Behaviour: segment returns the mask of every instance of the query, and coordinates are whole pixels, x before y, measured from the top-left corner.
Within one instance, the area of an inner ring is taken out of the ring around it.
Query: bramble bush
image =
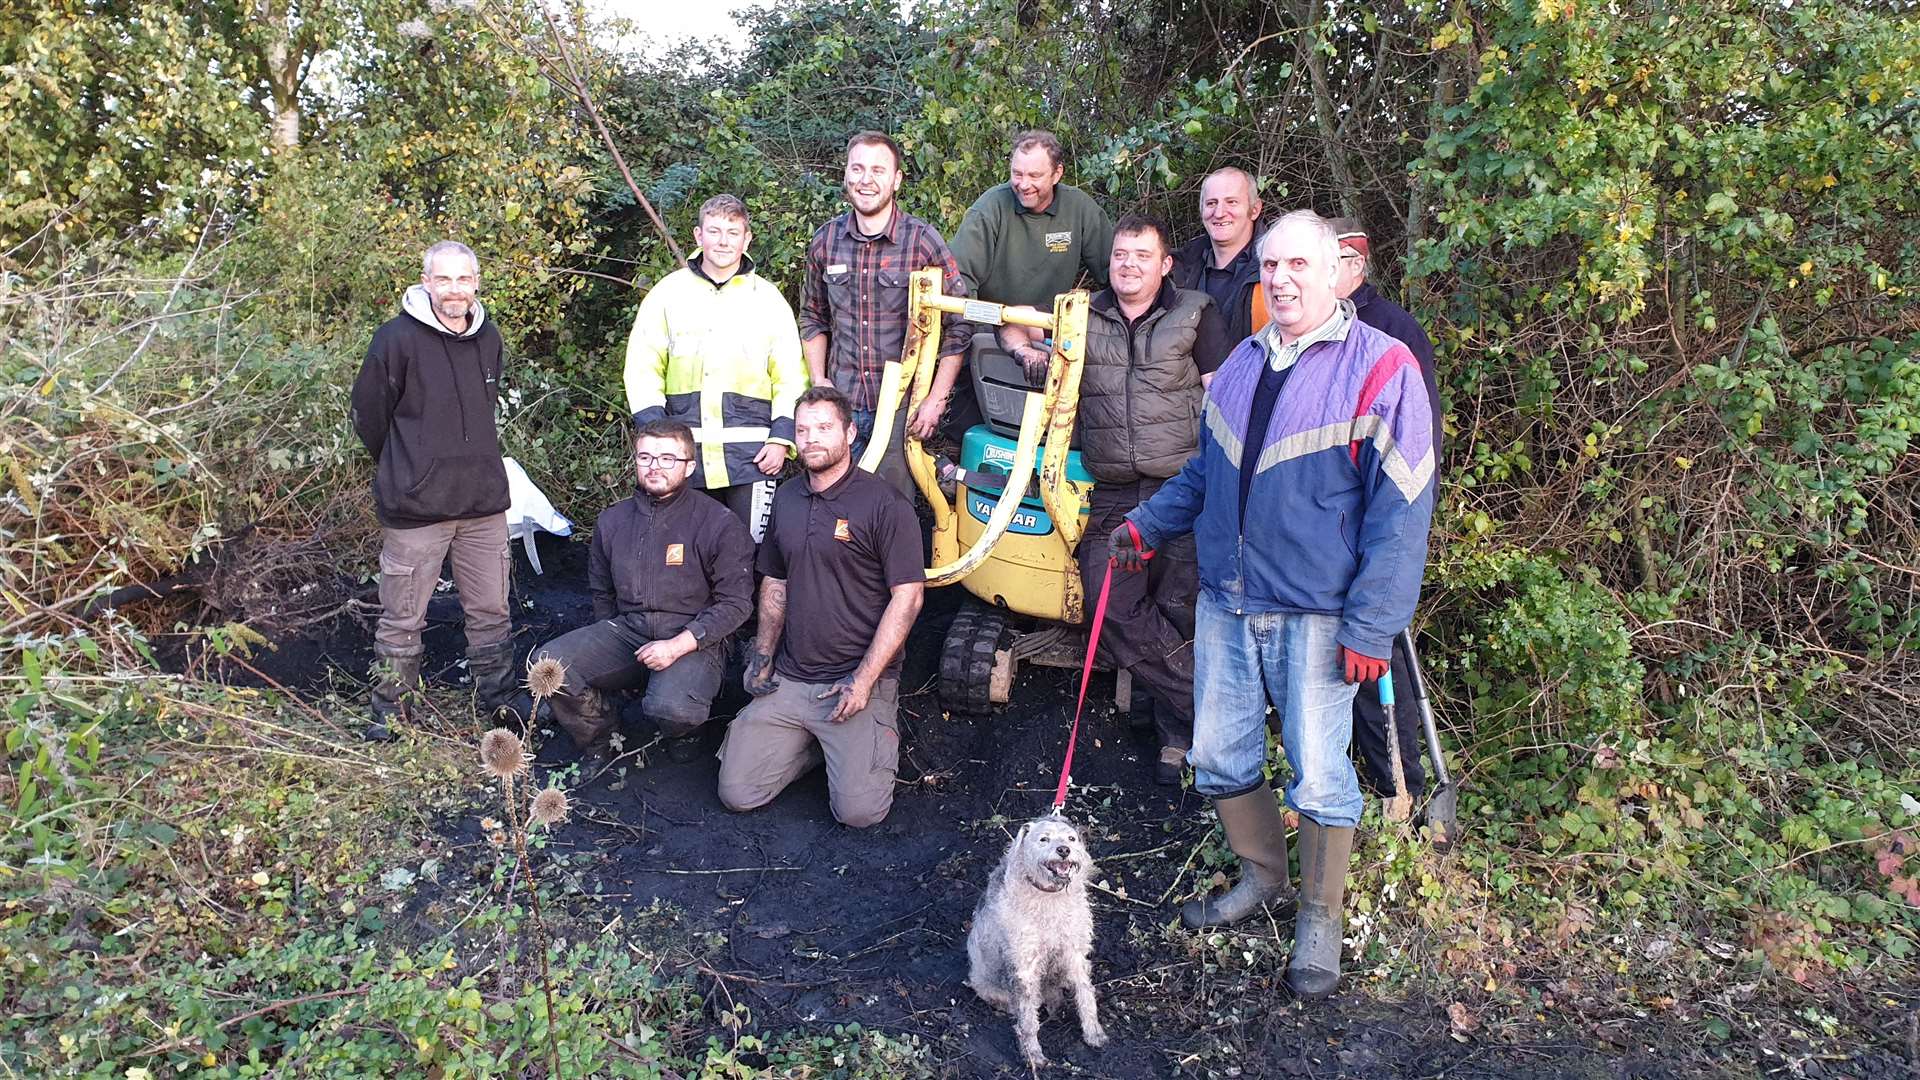
[[[1440,110],[1415,171],[1434,190],[1437,228],[1410,256],[1439,346],[1451,413],[1447,504],[1422,621],[1466,751],[1470,824],[1493,842],[1465,859],[1504,913],[1542,913],[1506,936],[1550,944],[1633,926],[1699,943],[1662,956],[1694,973],[1764,970],[1822,988],[1838,978],[1890,984],[1910,976],[1920,913],[1906,896],[1920,762],[1906,705],[1920,681],[1912,433],[1920,430],[1919,342],[1905,300],[1920,278],[1910,204],[1919,166],[1910,74],[1920,60],[1910,19],[1842,2],[1783,11],[1727,0],[1660,17],[1574,2],[1457,17],[1434,33],[1434,48],[1465,55],[1458,94]],[[1453,878],[1435,908],[1472,891]]]

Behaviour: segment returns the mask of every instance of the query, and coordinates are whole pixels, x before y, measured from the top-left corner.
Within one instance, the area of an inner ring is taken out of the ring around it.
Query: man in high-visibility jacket
[[[810,385],[793,312],[777,287],[756,273],[747,252],[752,236],[746,205],[735,195],[721,194],[702,204],[696,237],[699,249],[684,266],[659,281],[644,298],[628,342],[623,380],[635,426],[659,419],[678,420],[692,429],[699,448],[690,486],[706,490],[754,528],[754,487],[781,474],[793,445],[793,401]]]

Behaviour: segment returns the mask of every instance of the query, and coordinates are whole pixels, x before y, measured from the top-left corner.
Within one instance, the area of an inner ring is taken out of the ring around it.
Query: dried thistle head
[[[497,778],[508,779],[525,771],[528,767],[529,757],[520,738],[512,732],[504,728],[495,728],[485,733],[480,743],[480,756],[484,769]]]
[[[527,669],[527,686],[530,693],[536,700],[545,699],[560,691],[566,680],[567,668],[558,658],[543,654],[538,659],[530,660]]]
[[[551,827],[567,820],[570,812],[570,802],[565,793],[558,788],[550,787],[539,792],[532,801],[530,815],[532,822],[536,824]]]

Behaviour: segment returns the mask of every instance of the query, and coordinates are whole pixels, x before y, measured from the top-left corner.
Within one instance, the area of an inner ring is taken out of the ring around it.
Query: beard
[[[883,189],[874,197],[878,200],[871,211],[861,210],[861,200],[866,197],[857,194],[852,185],[843,183],[843,196],[851,206],[863,213],[877,214],[886,210],[892,203],[895,193],[888,192]]]
[[[639,487],[650,496],[657,498],[670,497],[687,484],[687,478],[671,478],[659,472],[639,480]]]
[[[817,474],[833,469],[849,458],[850,452],[850,444],[842,443],[835,447],[816,447],[801,454],[802,465],[808,472]]]

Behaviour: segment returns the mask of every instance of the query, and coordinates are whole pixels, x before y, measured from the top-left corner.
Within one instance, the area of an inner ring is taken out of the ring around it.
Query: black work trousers
[[[1377,682],[1363,682],[1359,687],[1353,703],[1353,742],[1362,763],[1361,778],[1368,788],[1382,797],[1391,797],[1395,792],[1384,708],[1380,703]],[[1423,792],[1426,779],[1422,754],[1423,744],[1422,722],[1408,657],[1396,635],[1390,661],[1395,693],[1395,725],[1401,749],[1403,768],[1409,795],[1416,798]]]
[[[707,495],[722,503],[752,530],[752,517],[752,505],[755,483],[750,481],[725,487],[703,489]]]
[[[645,615],[631,614],[587,624],[535,649],[533,656],[550,655],[560,660],[567,670],[563,689],[550,700],[557,722],[583,748],[606,734],[615,725],[615,708],[603,697],[605,692],[644,688],[641,710],[668,738],[692,734],[706,722],[725,671],[725,640],[709,642],[660,671],[651,671],[636,659],[636,651],[654,638],[647,632]]]
[[[1114,570],[1099,646],[1102,661],[1129,670],[1134,681],[1155,700],[1155,727],[1162,746],[1190,749],[1194,722],[1193,647],[1191,636],[1199,574],[1190,535],[1165,544],[1139,573]],[[1089,499],[1089,520],[1077,552],[1086,593],[1087,618],[1091,621],[1108,561],[1108,536],[1121,525],[1126,514],[1159,489],[1165,479],[1152,478],[1126,483],[1096,482]]]

